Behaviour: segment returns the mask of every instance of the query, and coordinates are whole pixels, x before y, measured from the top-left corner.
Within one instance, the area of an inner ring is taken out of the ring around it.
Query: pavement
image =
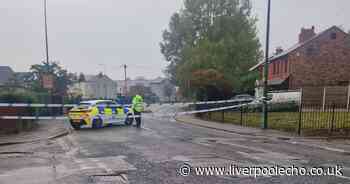
[[[232,124],[228,124],[219,122],[202,120],[192,115],[187,115],[183,116],[176,116],[175,119],[176,121],[193,125],[207,128],[229,132],[234,133],[245,135],[249,135],[257,137],[268,137],[271,139],[288,141],[293,144],[303,145],[323,149],[346,154],[350,154],[350,139],[346,138],[338,139],[334,139],[327,137],[305,137],[299,136],[295,134],[276,130],[267,129],[265,130],[260,128],[248,127],[240,126]]]
[[[196,120],[190,117],[180,117],[182,122],[177,121],[170,116],[158,116],[154,114],[144,114],[142,128],[130,127],[122,125],[97,129],[83,129],[79,131],[74,131],[68,135],[37,142],[0,146],[0,155],[0,183],[41,184],[53,183],[66,184],[102,184],[107,183],[134,184],[164,184],[169,183],[174,184],[193,183],[197,184],[216,183],[222,184],[235,183],[250,183],[269,184],[273,183],[292,184],[306,183],[311,184],[350,183],[350,157],[345,146],[337,147],[342,144],[348,146],[348,142],[344,140],[335,140],[339,142],[329,142],[329,149],[307,145],[310,144],[319,144],[316,142],[307,142],[302,138],[286,135],[282,132],[266,131],[244,127],[235,127],[231,125]],[[233,164],[243,166],[264,166],[268,167],[277,166],[293,166],[309,168],[314,167],[329,167],[338,165],[342,167],[343,176],[278,176],[254,177],[235,175],[219,175],[203,176],[195,174],[193,168],[209,166],[225,167]],[[180,170],[185,165],[190,165],[192,169],[188,176],[182,176]],[[165,108],[161,108],[162,112],[171,114],[169,106],[169,111]]]
[[[21,144],[25,143],[36,142],[48,139],[53,139],[61,136],[66,135],[73,131],[70,125],[61,120],[43,120],[37,122],[37,127],[30,131],[24,131],[17,134],[4,134],[0,135],[0,146],[15,144]]]
[[[193,125],[199,126],[207,128],[215,129],[223,131],[225,131],[233,133],[237,133],[246,135],[263,136],[280,137],[281,139],[285,138],[286,139],[290,139],[295,137],[297,136],[289,133],[277,131],[269,129],[266,130],[262,129],[247,127],[239,126],[232,124],[223,123],[212,121],[208,121],[200,119],[192,115],[186,115],[184,116],[176,116],[175,119],[180,122],[189,123]]]

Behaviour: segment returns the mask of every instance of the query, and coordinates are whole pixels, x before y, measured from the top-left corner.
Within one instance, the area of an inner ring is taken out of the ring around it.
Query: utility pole
[[[271,4],[271,0],[268,0],[267,19],[266,41],[265,54],[264,70],[263,75],[263,117],[262,127],[263,129],[267,129],[268,127],[268,105],[267,101],[268,93],[268,76],[269,58],[269,48],[270,30],[270,18]]]
[[[45,47],[46,55],[46,59],[47,71],[49,68],[48,69],[49,64],[49,57],[48,42],[48,35],[47,31],[48,33],[47,22],[47,0],[44,0],[44,16],[45,32]]]
[[[124,86],[124,95],[127,96],[127,72],[126,74],[127,65],[125,64],[123,65],[124,71],[124,81],[125,79],[124,83],[125,81]]]
[[[107,75],[107,71],[106,64],[102,64],[102,63],[98,65],[103,67],[103,72],[101,71],[104,75]]]
[[[47,0],[44,0],[44,23],[45,41],[45,49],[46,61],[44,62],[46,66],[46,70],[41,76],[42,84],[43,88],[45,88],[47,89],[49,94],[49,98],[47,103],[50,103],[54,101],[53,96],[54,81],[53,75],[50,70],[49,50],[48,39],[48,35],[47,16]],[[51,112],[53,111],[51,110],[50,110]],[[63,98],[62,101],[63,103]]]

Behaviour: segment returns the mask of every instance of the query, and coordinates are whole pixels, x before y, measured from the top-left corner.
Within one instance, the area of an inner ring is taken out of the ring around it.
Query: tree
[[[152,92],[150,87],[147,87],[141,84],[136,84],[138,85],[131,86],[130,89],[129,95],[132,96],[139,95],[143,96],[145,102],[148,103],[154,103],[160,100],[159,99],[153,92]]]
[[[85,76],[83,73],[80,73],[78,79],[78,81],[79,83],[84,82],[86,81]]]
[[[30,69],[31,71],[30,75],[28,77],[27,75],[27,80],[31,81],[30,85],[31,90],[37,92],[46,93],[49,91],[42,87],[42,77],[43,75],[48,73],[53,75],[54,81],[54,87],[51,91],[53,95],[58,96],[61,98],[67,96],[67,92],[68,88],[69,85],[73,84],[73,82],[77,81],[77,76],[74,74],[69,72],[58,65],[58,63],[53,62],[48,64],[45,63],[32,65]]]
[[[168,100],[169,102],[171,101],[171,97],[175,94],[175,86],[169,82],[166,82],[163,88],[163,93],[167,98],[168,96]]]
[[[177,64],[180,64],[183,60],[182,52],[186,43],[185,43],[187,39],[186,38],[185,32],[186,27],[185,27],[184,23],[180,22],[182,20],[179,13],[174,13],[171,18],[170,21],[169,26],[169,30],[167,30],[163,31],[163,42],[160,43],[161,52],[164,56],[166,61],[170,62],[169,63],[165,72],[166,72],[173,83],[177,82],[176,81],[176,68]]]
[[[146,93],[150,93],[151,89],[150,91],[150,88],[146,87],[145,86],[141,84],[136,84],[138,85],[131,86],[129,92],[130,90],[129,95],[133,96],[138,95],[144,96],[148,94]]]
[[[173,79],[187,98],[193,96],[199,99],[199,94],[203,95],[207,98],[211,98],[212,94],[209,89],[214,89],[221,92],[232,91],[237,92],[250,91],[254,88],[254,84],[257,74],[249,72],[249,68],[257,63],[261,57],[260,43],[257,37],[256,25],[256,18],[251,16],[251,5],[250,0],[223,0],[219,1],[215,0],[184,0],[185,7],[180,13],[176,13],[170,18],[169,29],[163,32],[163,41],[161,44],[161,51],[169,64],[166,72]],[[219,81],[210,80],[213,84],[203,82],[203,78],[208,77],[214,73],[222,75]],[[193,77],[202,76],[201,85],[192,85]]]

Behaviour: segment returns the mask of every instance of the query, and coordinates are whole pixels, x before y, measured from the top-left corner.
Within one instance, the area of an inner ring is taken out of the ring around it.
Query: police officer
[[[141,126],[141,113],[144,109],[143,104],[143,98],[139,95],[135,95],[132,101],[132,108],[135,116],[139,116],[135,118],[136,122],[136,127],[140,128]]]

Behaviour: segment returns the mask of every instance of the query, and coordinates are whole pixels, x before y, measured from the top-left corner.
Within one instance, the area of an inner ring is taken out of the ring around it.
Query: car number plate
[[[80,119],[74,119],[71,121],[79,123],[80,121]]]

